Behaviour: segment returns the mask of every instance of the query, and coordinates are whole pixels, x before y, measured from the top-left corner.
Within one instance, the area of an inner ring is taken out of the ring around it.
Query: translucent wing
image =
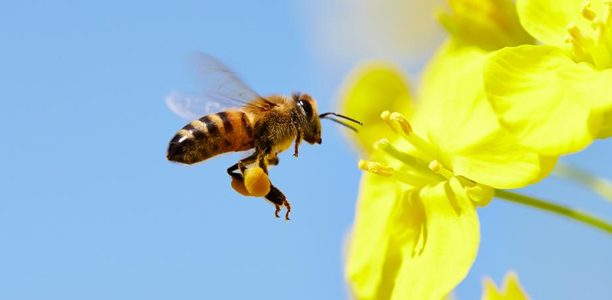
[[[170,93],[166,98],[166,103],[170,110],[181,117],[187,119],[194,119],[204,115],[220,111],[227,108],[248,107],[265,110],[274,105],[263,98],[244,83],[240,78],[219,60],[209,55],[202,53],[198,53],[194,55],[193,60],[202,90],[201,96],[191,96],[175,92]]]
[[[193,120],[209,114],[221,111],[229,107],[216,101],[212,101],[202,96],[194,96],[183,94],[179,92],[171,92],[165,99],[166,104],[171,111],[182,118],[188,120]]]

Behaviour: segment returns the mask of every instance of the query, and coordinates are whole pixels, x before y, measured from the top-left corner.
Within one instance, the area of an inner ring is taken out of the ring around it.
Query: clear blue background
[[[232,190],[225,169],[241,157],[235,153],[190,168],[165,161],[166,143],[185,122],[168,111],[162,99],[171,91],[198,92],[186,62],[193,51],[205,51],[221,58],[261,93],[307,91],[317,97],[322,110],[334,110],[336,90],[353,64],[324,66],[315,59],[308,37],[310,20],[303,12],[304,3],[285,1],[175,1],[171,4],[107,2],[99,3],[18,1],[0,4],[0,136],[3,140],[0,153],[0,299],[344,299],[349,296],[342,276],[343,243],[352,221],[360,173],[356,168],[357,156],[336,126],[325,122],[322,146],[302,146],[298,160],[285,153],[280,166],[271,170],[272,181],[288,195],[293,207],[292,222],[273,218],[273,207],[261,199],[241,197]],[[479,299],[482,278],[490,274],[498,282],[508,269],[516,270],[529,293],[537,299],[608,299],[612,293],[612,239],[607,235],[568,220],[496,200],[481,211],[482,235],[480,255],[466,280],[457,289],[459,299]],[[576,205],[611,220],[612,206],[583,188],[552,178],[526,192]],[[612,179],[611,142],[607,140],[568,160],[593,172]]]

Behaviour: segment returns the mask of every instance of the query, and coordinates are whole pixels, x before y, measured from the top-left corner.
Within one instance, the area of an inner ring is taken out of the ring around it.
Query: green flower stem
[[[547,211],[570,218],[588,225],[597,228],[606,232],[612,235],[612,224],[589,214],[582,212],[563,206],[532,197],[504,190],[496,190],[495,196],[500,199],[533,207]]]

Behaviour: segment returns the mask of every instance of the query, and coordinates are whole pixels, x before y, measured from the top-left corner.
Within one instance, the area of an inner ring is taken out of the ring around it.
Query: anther
[[[588,61],[592,60],[590,58],[579,43],[578,41],[571,37],[567,37],[564,41],[571,44],[574,55],[578,61]]]
[[[395,128],[392,124],[390,118],[391,113],[388,111],[383,111],[380,116],[382,120],[386,123],[388,127],[394,131],[396,134],[397,132]]]
[[[436,160],[432,160],[429,164],[428,166],[432,171],[441,175],[448,179],[454,177],[454,174],[443,166],[443,165]]]
[[[583,17],[590,21],[593,21],[596,17],[596,13],[592,10],[590,6],[591,6],[590,3],[587,3],[582,9],[581,13]]]
[[[360,160],[358,164],[359,168],[362,170],[370,172],[379,175],[383,176],[388,177],[392,176],[394,173],[392,168],[390,167],[377,162],[370,161]]]
[[[582,34],[580,29],[577,24],[573,23],[571,23],[567,26],[567,30],[572,38],[581,44],[587,42],[588,39],[583,35]]]
[[[398,124],[405,135],[408,136],[412,133],[412,128],[410,124],[406,118],[401,114],[397,112],[393,112],[390,116],[390,120]]]

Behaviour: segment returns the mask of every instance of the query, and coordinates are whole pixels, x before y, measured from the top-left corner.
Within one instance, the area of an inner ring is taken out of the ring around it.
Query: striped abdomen
[[[241,111],[233,110],[208,115],[193,121],[179,130],[169,144],[167,155],[168,160],[189,164],[197,163],[219,154],[232,151],[244,151],[253,147],[253,126],[247,114]]]

